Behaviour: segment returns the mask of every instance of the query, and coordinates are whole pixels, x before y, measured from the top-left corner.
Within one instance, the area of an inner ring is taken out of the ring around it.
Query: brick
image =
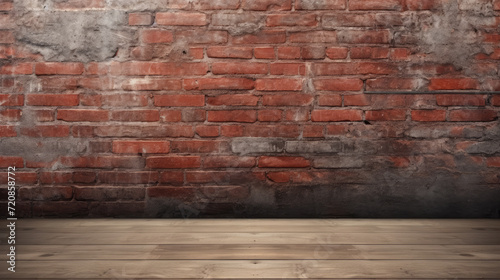
[[[410,56],[410,50],[406,48],[393,48],[391,49],[390,50],[390,58],[393,60],[405,60],[409,58]]]
[[[313,83],[316,90],[341,91],[358,91],[362,89],[363,85],[363,81],[359,79],[353,79],[343,78],[341,79],[314,79]]]
[[[273,79],[269,78],[267,79],[257,79],[255,83],[255,88],[256,90],[265,91],[298,91],[302,90],[302,80],[294,79],[281,79],[275,78]]]
[[[123,153],[142,154],[147,153],[145,154],[152,153],[169,153],[170,149],[170,143],[167,141],[149,141],[143,140],[139,141],[129,140],[115,140],[112,144],[112,149],[113,153]]]
[[[184,63],[152,62],[128,62],[120,64],[119,69],[113,70],[124,75],[132,76],[143,75],[163,75],[174,76],[205,75],[208,71],[208,65],[205,63]]]
[[[82,63],[75,63],[53,62],[40,62],[35,64],[35,74],[38,75],[81,75],[84,71],[84,67]]]
[[[255,48],[254,50],[254,54],[255,58],[260,59],[274,59],[275,57],[275,53],[274,48],[270,47],[261,47],[259,48]]]
[[[500,106],[500,95],[495,95],[491,97],[490,101],[491,105],[496,106]]]
[[[171,110],[163,111],[164,110],[160,111],[160,120],[164,122],[180,122],[182,119],[182,112],[178,110]]]
[[[331,59],[343,59],[347,58],[348,52],[348,48],[342,47],[328,47],[326,50],[326,56]]]
[[[293,43],[337,43],[337,32],[335,31],[310,31],[306,32],[300,32],[290,33],[289,40]]]
[[[389,56],[389,48],[371,47],[353,47],[355,48],[351,48],[350,58],[354,59],[381,59],[388,58]]]
[[[423,81],[418,79],[408,78],[377,78],[375,79],[368,79],[366,82],[366,87],[368,91],[375,90],[416,90]]]
[[[397,65],[392,63],[378,62],[334,62],[332,63],[318,63],[313,65],[312,70],[316,75],[320,76],[343,75],[376,74],[384,75],[391,74],[395,74],[399,72]]]
[[[36,106],[75,106],[79,105],[79,94],[27,94],[27,105]]]
[[[149,13],[130,13],[129,16],[129,25],[134,26],[148,26],[153,24],[153,16]]]
[[[283,112],[280,110],[259,110],[258,113],[258,121],[263,122],[276,122],[281,120]]]
[[[304,59],[324,59],[325,57],[326,52],[325,51],[325,47],[303,47],[301,50],[301,57]]]
[[[33,112],[35,116],[36,121],[41,122],[51,122],[55,120],[55,111],[51,110],[34,110]]]
[[[33,64],[31,63],[19,63],[17,64],[9,64],[1,65],[0,68],[0,75],[29,75],[33,73]]]
[[[279,31],[271,30],[269,31],[260,31],[260,33],[243,35],[235,37],[234,36],[232,40],[233,44],[241,45],[242,44],[276,44],[285,43],[286,39],[286,33],[283,31]]]
[[[13,6],[13,2],[11,1],[2,1],[4,2],[0,2],[0,11],[8,11],[12,10]]]
[[[135,78],[127,79],[123,85],[123,89],[129,91],[150,91],[171,90],[180,90],[182,87],[182,83],[179,78],[174,80],[169,79],[159,78],[151,78]]]
[[[199,79],[184,79],[183,81],[184,89],[189,90],[246,90],[254,88],[254,81],[250,79],[244,78],[203,78]]]
[[[366,117],[365,115],[366,120],[371,121],[402,121],[406,120],[406,110],[402,109],[389,109],[387,110],[380,110],[366,111]]]
[[[165,172],[160,172],[160,176],[159,181],[161,183],[165,183],[173,185],[182,185],[184,182],[184,172],[182,171],[163,171]]]
[[[52,171],[50,172],[41,172],[40,175],[39,180],[41,184],[59,184],[68,183],[72,181],[72,176],[73,174],[69,172],[56,172]]]
[[[370,99],[372,99],[368,96],[363,94],[357,94],[355,95],[345,95],[344,98],[344,105],[347,106],[369,106],[371,103]]]
[[[78,86],[82,88],[93,90],[111,90],[115,89],[115,80],[111,78],[107,77],[96,77],[98,78],[92,77],[94,78],[82,78],[78,80]]]
[[[442,0],[405,0],[404,4],[405,6],[404,7],[408,10],[435,10],[441,8],[443,4]]]
[[[432,78],[429,87],[430,90],[459,90],[478,89],[478,83],[476,80],[469,78]]]
[[[15,126],[4,125],[0,125],[0,138],[5,137],[16,137],[17,135],[17,133],[14,127]]]
[[[500,167],[500,157],[488,157],[486,161],[488,167]]]
[[[357,44],[388,44],[390,37],[390,32],[387,30],[377,30],[379,31],[371,30],[342,30],[338,32],[338,43]]]
[[[401,0],[350,0],[349,3],[349,10],[400,10],[402,9],[402,5]]]
[[[268,74],[268,65],[265,63],[247,63],[243,62],[239,63],[239,62],[230,63],[222,62],[216,62],[212,64],[212,73],[216,75],[223,74]]]
[[[183,109],[182,112],[182,121],[185,122],[204,122],[206,119],[206,110],[196,109]]]
[[[500,10],[500,0],[494,0],[493,7],[494,10],[496,11]]]
[[[264,156],[263,156],[259,158],[258,163],[258,167],[263,168],[298,168],[309,167],[310,165],[310,161],[302,157],[288,157],[282,156],[278,157]]]
[[[150,168],[169,169],[180,169],[197,168],[201,166],[201,158],[198,156],[177,156],[161,157],[148,157],[146,160],[146,167]]]
[[[84,201],[114,201],[123,199],[124,200],[143,200],[145,197],[145,187],[137,187],[103,186],[75,186],[74,191],[75,200]]]
[[[244,126],[240,125],[222,125],[221,128],[221,136],[230,137],[243,137],[245,129]]]
[[[21,128],[21,134],[24,135],[31,137],[68,137],[70,129],[69,126],[61,125],[48,125],[46,126],[41,126],[27,127]]]
[[[94,122],[100,122],[109,120],[108,111],[103,110],[83,109],[58,109],[57,112],[57,119],[69,122],[79,122],[83,121]]]
[[[363,158],[349,156],[349,157],[336,156],[334,157],[326,157],[314,159],[313,164],[314,168],[325,169],[330,169],[351,168],[361,168],[364,166],[364,162]]]
[[[205,95],[154,95],[154,105],[162,107],[201,107],[205,105]]]
[[[0,156],[0,167],[3,168],[7,168],[11,166],[18,168],[23,168],[24,166],[24,161],[22,157],[12,157]]]
[[[318,98],[318,105],[321,106],[338,107],[342,106],[342,98],[340,95],[336,94],[330,94],[326,95],[320,95]],[[346,106],[348,105],[347,103]]]
[[[207,116],[207,120],[210,122],[242,122],[251,123],[256,121],[256,111],[254,110],[234,110],[230,111],[209,111]]]
[[[130,122],[154,122],[159,121],[160,117],[159,112],[158,110],[125,110],[123,111],[112,111],[111,114],[111,120],[115,121]]]
[[[270,73],[273,75],[286,75],[288,76],[305,75],[305,72],[306,68],[304,63],[274,63],[270,65]]]
[[[106,106],[115,107],[142,107],[148,105],[148,99],[147,95],[143,94],[125,94],[121,93],[123,94],[102,95],[102,105]],[[99,106],[95,103],[93,103],[97,105],[89,105],[92,106]]]
[[[354,110],[346,109],[344,110],[314,110],[311,114],[311,118],[313,122],[327,122],[348,121],[362,121],[362,110]]]
[[[171,31],[158,29],[150,29],[146,30],[141,30],[141,41],[146,44],[152,44],[169,43],[173,42],[173,34]]]
[[[228,0],[222,1],[202,0],[194,1],[184,0],[172,0],[168,2],[168,8],[173,9],[177,9],[200,10],[234,10],[238,9],[240,5],[239,0]]]
[[[191,47],[189,50],[189,55],[194,59],[203,59],[204,57],[204,48],[196,47]]]
[[[436,99],[437,105],[442,106],[486,106],[486,96],[484,95],[457,94],[439,94],[441,95],[436,95]]]
[[[142,184],[153,183],[158,182],[159,178],[159,174],[156,172],[143,171],[123,172],[119,172],[113,171],[111,172],[99,172],[97,177],[99,182],[103,183],[124,184]],[[118,199],[127,199],[127,196],[123,196]],[[140,199],[140,197],[136,197],[132,199]]]
[[[86,184],[95,183],[96,179],[96,173],[94,172],[74,172],[72,176],[72,181],[75,183],[84,183]]]
[[[259,97],[249,94],[228,94],[224,95],[220,95],[212,97],[208,97],[207,99],[207,103],[208,105],[217,106],[256,106],[259,100]]]
[[[272,11],[280,11],[291,10],[292,6],[292,1],[290,0],[243,0],[242,7],[244,10],[263,11],[271,10]]]
[[[156,14],[156,25],[179,26],[202,26],[207,25],[207,18],[206,14],[200,13],[191,13],[177,12],[173,13],[167,12],[160,12]]]
[[[220,135],[218,126],[214,126],[203,125],[199,126],[198,126],[194,129],[196,130],[196,134],[201,137],[217,137]]]
[[[0,106],[20,106],[24,105],[24,95],[18,94],[0,94]]]
[[[277,14],[273,15],[268,15],[266,20],[266,24],[268,27],[285,26],[316,26],[318,22],[317,22],[315,14]]]
[[[278,58],[281,59],[299,59],[301,56],[301,51],[300,47],[278,47]]]
[[[0,30],[0,44],[13,44],[15,41],[14,36],[12,32],[13,31]]]
[[[59,157],[60,164],[64,167],[83,168],[110,168],[108,169],[117,168],[144,168],[144,161],[141,157],[129,156],[90,156],[86,157]]]
[[[254,125],[245,127],[244,136],[249,137],[269,137],[276,138],[274,137],[289,138],[297,138],[300,134],[300,126],[296,125],[279,125],[273,124],[275,125]]]
[[[220,153],[226,151],[229,147],[226,141],[203,140],[196,140],[192,141],[184,140],[175,140],[171,142],[171,152],[174,153]]]
[[[324,136],[324,126],[314,125],[308,125],[303,127],[303,137],[308,138],[323,138]]]
[[[233,153],[241,155],[251,154],[266,153],[281,153],[284,149],[285,144],[282,140],[278,139],[253,138],[252,138],[234,138],[231,143],[231,149]]]
[[[256,159],[253,157],[226,156],[225,156],[211,156],[209,157],[205,157],[203,161],[203,167],[206,168],[250,168],[256,166]]]
[[[456,122],[475,122],[473,121],[482,122],[493,121],[498,119],[497,112],[492,110],[454,110],[450,112],[449,117],[449,121]]]
[[[235,26],[256,25],[260,25],[264,18],[263,16],[258,14],[252,13],[217,13],[212,15],[211,26]]]
[[[344,27],[367,27],[378,26],[379,24],[375,18],[375,14],[367,13],[337,13],[333,14],[327,14],[323,15],[322,20],[322,27],[326,29],[335,29],[339,27],[339,26]]]
[[[291,94],[275,95],[267,95],[263,96],[262,104],[265,106],[304,106],[311,105],[313,100],[313,96],[304,94],[295,94],[289,93]]]
[[[344,0],[299,0],[295,2],[295,9],[300,10],[344,10],[346,7],[346,1]]]
[[[98,94],[82,94],[79,96],[80,102],[80,104],[84,106],[93,106],[100,107],[102,104],[102,96]]]
[[[228,40],[228,31],[198,30],[188,30],[184,31],[180,31],[176,33],[176,39],[179,40],[196,44],[209,44],[226,43]]]
[[[11,15],[7,14],[0,14],[0,29],[11,29],[13,28],[15,24],[13,19]]]
[[[20,121],[22,113],[23,112],[19,109],[3,109],[5,110],[0,110],[0,119],[1,121],[10,122],[15,122]]]
[[[412,110],[411,115],[413,121],[426,122],[434,122],[445,121],[446,119],[446,111],[444,110]]]
[[[286,121],[299,122],[305,122],[309,121],[309,115],[310,111],[309,108],[305,107],[298,107],[300,108],[296,108],[286,109],[284,112],[284,118]]]
[[[208,57],[219,58],[239,58],[248,59],[252,58],[253,54],[253,49],[250,47],[234,47],[216,46],[212,46],[207,48],[207,55]]]

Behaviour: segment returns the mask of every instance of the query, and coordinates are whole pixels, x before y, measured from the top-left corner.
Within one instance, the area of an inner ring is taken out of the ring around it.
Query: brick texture
[[[0,1],[0,168],[15,166],[21,204],[26,206],[25,217],[185,217],[182,209],[196,209],[196,217],[430,217],[499,218],[500,123],[499,34],[500,0],[443,1],[439,0],[154,0],[134,1],[74,0],[40,1],[48,4],[15,5],[13,0]],[[0,179],[5,182],[5,172],[0,172]],[[0,198],[0,204],[5,204],[6,196]]]

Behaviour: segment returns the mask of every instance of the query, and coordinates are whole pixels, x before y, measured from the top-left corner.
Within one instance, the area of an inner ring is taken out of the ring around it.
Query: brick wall
[[[500,0],[79,0],[0,1],[0,121],[1,211],[5,216],[7,167],[15,165],[18,188],[17,207],[19,217],[111,216],[120,217],[499,217],[500,204],[500,75]]]

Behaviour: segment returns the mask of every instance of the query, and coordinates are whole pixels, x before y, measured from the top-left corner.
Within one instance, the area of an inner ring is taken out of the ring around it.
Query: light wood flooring
[[[374,220],[332,219],[107,219],[19,219],[16,225],[16,273],[7,272],[7,241],[6,219],[0,231],[0,250],[2,263],[0,267],[0,279],[241,279],[481,279],[500,279],[500,220],[432,220],[422,219],[402,220],[380,219]]]

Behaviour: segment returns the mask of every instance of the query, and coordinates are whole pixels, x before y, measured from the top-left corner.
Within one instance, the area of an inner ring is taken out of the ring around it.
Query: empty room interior
[[[500,0],[0,0],[0,279],[90,280],[121,279],[149,280],[158,279],[329,279],[415,279],[500,279]]]

